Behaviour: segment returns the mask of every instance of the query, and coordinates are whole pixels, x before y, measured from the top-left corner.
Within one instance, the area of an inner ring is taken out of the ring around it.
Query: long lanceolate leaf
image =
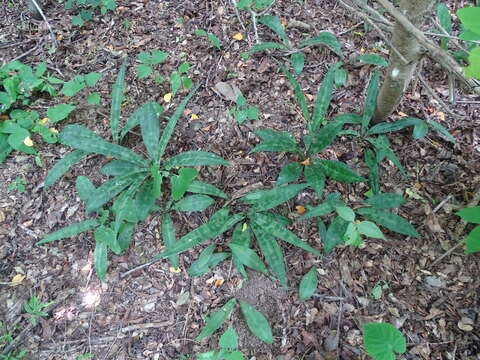
[[[119,194],[123,190],[129,186],[136,184],[140,185],[140,184],[147,175],[143,173],[131,173],[125,175],[116,177],[106,182],[96,189],[95,191],[88,200],[86,207],[86,212],[89,213],[96,210]]]
[[[366,179],[358,175],[350,169],[347,165],[342,162],[333,160],[319,160],[314,163],[321,166],[326,176],[338,181],[347,183],[356,182],[366,181]]]
[[[289,40],[282,25],[277,17],[272,15],[267,15],[260,18],[259,18],[258,22],[267,26],[268,27],[277,34],[286,45],[289,45]]]
[[[280,68],[290,82],[293,88],[295,96],[295,98],[300,108],[305,119],[309,124],[311,117],[311,116],[308,110],[308,108],[305,97],[299,84],[295,78],[288,70],[283,64],[279,64]]]
[[[45,190],[49,188],[52,185],[70,169],[73,165],[77,163],[85,157],[89,153],[86,151],[76,150],[66,155],[56,163],[49,172],[45,180],[44,185]]]
[[[315,103],[313,117],[309,126],[310,132],[316,131],[324,120],[331,101],[333,91],[334,77],[335,72],[343,63],[339,62],[329,68],[318,90]]]
[[[273,273],[278,279],[283,286],[287,287],[286,271],[284,259],[283,254],[281,248],[276,240],[273,236],[268,233],[263,231],[259,226],[254,223],[251,223],[252,229],[259,245],[260,249],[263,254]]]
[[[308,149],[308,155],[312,156],[318,153],[324,149],[332,143],[335,138],[339,133],[341,129],[343,124],[340,122],[332,122],[319,129],[310,133],[306,138],[307,140],[305,141]]]
[[[121,110],[121,105],[123,98],[123,93],[125,82],[126,64],[127,60],[126,57],[121,66],[115,83],[113,87],[111,96],[112,98],[111,102],[110,125],[114,142],[118,142],[119,136],[119,126]]]
[[[165,167],[186,166],[208,166],[223,165],[227,166],[231,164],[226,161],[221,157],[215,154],[210,152],[200,151],[186,151],[188,152],[183,152],[173,157],[166,161],[164,165]]]
[[[263,341],[268,344],[272,344],[273,342],[272,330],[265,316],[258,311],[251,305],[244,301],[240,300],[240,308],[249,328],[253,334]]]
[[[168,213],[165,213],[162,218],[162,238],[164,245],[167,250],[171,248],[176,243],[175,236],[175,231],[172,219]],[[172,255],[167,258],[170,262],[172,267],[178,267],[178,255]]]
[[[201,85],[196,85],[190,92],[182,101],[171,116],[163,132],[159,142],[158,153],[158,159],[161,159],[165,151],[167,145],[171,137],[176,126],[178,120],[183,113],[185,108],[188,103],[200,86]]]
[[[267,129],[255,131],[255,134],[265,140],[261,142],[250,151],[252,153],[262,151],[275,151],[299,153],[300,150],[293,136],[288,132],[284,132],[280,133]]]
[[[363,117],[362,118],[362,134],[366,131],[375,111],[377,101],[377,97],[379,92],[379,88],[380,74],[378,70],[373,73],[373,74],[367,89],[367,93],[365,101]]]
[[[229,210],[225,208],[216,212],[207,223],[200,226],[182,237],[170,248],[155,256],[152,260],[156,260],[180,253],[194,247],[203,242],[219,235],[226,231],[245,217],[241,214],[229,215]]]
[[[50,234],[38,242],[37,241],[36,245],[40,245],[54,241],[70,237],[81,233],[89,230],[99,225],[98,221],[95,219],[90,219],[77,223],[73,224],[58,230]]]
[[[212,313],[212,314],[206,321],[206,325],[200,334],[194,341],[199,341],[204,338],[212,334],[227,320],[236,304],[237,299],[232,298],[224,305],[217,311]]]
[[[139,108],[135,110],[127,120],[127,121],[121,132],[120,140],[124,138],[128,132],[134,128],[136,126],[140,124],[140,119],[142,116],[146,108],[150,108],[153,107],[153,108],[157,114],[159,114],[163,112],[163,107],[157,103],[155,102],[150,102],[143,105]]]
[[[255,211],[263,211],[268,210],[281,204],[289,200],[298,194],[302,190],[308,186],[307,184],[292,184],[284,186],[278,187],[268,190],[260,190],[252,192],[242,197],[240,200],[245,203],[253,205]]]
[[[156,111],[155,106],[151,104],[147,104],[143,109],[143,111],[140,116],[140,124],[141,132],[144,144],[151,159],[155,162],[159,162],[158,155],[158,151],[160,132],[160,126],[158,116],[159,115]]]
[[[300,48],[313,45],[324,45],[328,47],[333,51],[339,56],[343,59],[343,54],[341,48],[341,44],[333,34],[329,32],[324,31],[319,33],[319,35],[312,38],[306,40],[300,43]]]
[[[282,44],[274,42],[267,42],[263,43],[257,44],[251,48],[248,52],[248,54],[251,54],[255,52],[263,51],[268,49],[272,49],[289,50],[287,49],[289,48]]]
[[[418,233],[415,229],[408,221],[401,217],[395,214],[381,210],[368,207],[360,208],[356,210],[357,213],[364,216],[385,227],[393,231],[398,233],[416,238],[420,237]]]
[[[279,224],[271,220],[271,218],[264,215],[260,213],[256,213],[251,216],[251,220],[257,224],[263,231],[268,233],[273,236],[281,239],[284,241],[309,252],[320,257],[321,253],[314,249],[304,241],[298,237],[292,232]]]
[[[61,142],[65,144],[83,151],[105,155],[136,164],[142,166],[146,166],[147,164],[146,160],[130,150],[119,145],[110,143],[106,141],[92,131],[82,126],[82,125],[75,124],[73,125],[67,125],[61,133]]]
[[[383,122],[375,125],[369,129],[366,133],[366,135],[384,134],[387,133],[401,130],[405,128],[417,125],[421,120],[416,118],[412,118],[408,117],[410,118],[406,118],[393,122]]]

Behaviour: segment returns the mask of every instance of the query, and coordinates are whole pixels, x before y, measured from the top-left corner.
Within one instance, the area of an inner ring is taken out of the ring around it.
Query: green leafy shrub
[[[476,252],[480,252],[480,225],[479,225],[474,228],[470,232],[465,240],[466,245],[465,254],[471,254]],[[456,213],[461,217],[464,221],[475,224],[480,224],[480,210],[480,206],[465,208]]]
[[[367,323],[363,325],[363,332],[364,344],[367,354],[376,360],[395,360],[395,353],[402,354],[406,352],[406,340],[402,333],[394,326],[388,323]]]
[[[468,42],[480,40],[480,6],[475,7],[465,7],[458,10],[457,15],[461,22],[464,28],[463,32],[460,34],[459,38]],[[465,75],[468,77],[475,78],[480,80],[480,45],[473,43],[469,43],[468,51],[469,49],[468,59],[469,65],[465,69]]]
[[[213,199],[208,195],[226,197],[221,191],[213,186],[197,180],[198,170],[192,167],[204,166],[229,165],[224,159],[212,153],[200,151],[186,151],[166,160],[162,159],[168,143],[186,105],[199,87],[194,88],[168,119],[166,126],[161,133],[159,118],[164,109],[156,103],[147,103],[135,111],[130,117],[121,131],[119,125],[126,67],[125,62],[121,68],[112,92],[110,127],[115,142],[122,140],[130,130],[139,125],[148,158],[143,158],[129,149],[114,143],[108,142],[90,130],[79,124],[67,125],[60,134],[60,142],[75,149],[55,164],[48,174],[44,184],[46,189],[53,185],[68,169],[91,153],[110,156],[114,159],[101,168],[101,173],[112,178],[96,188],[87,177],[77,177],[76,186],[80,198],[84,201],[87,214],[95,214],[95,217],[63,228],[50,234],[36,244],[38,245],[73,236],[82,232],[93,229],[96,245],[94,255],[95,268],[99,278],[105,280],[108,264],[108,253],[121,254],[129,247],[134,228],[137,223],[145,220],[150,212],[159,210],[163,217],[163,232],[166,249],[176,246],[174,242],[175,236],[169,212],[174,210],[179,211],[202,211],[213,203]],[[190,238],[203,233],[205,224],[185,236]],[[223,214],[216,213],[210,221],[223,223]],[[170,181],[171,191],[168,195],[165,182]],[[161,201],[161,206],[156,205],[157,199]]]
[[[78,26],[83,26],[85,22],[93,19],[93,15],[95,11],[99,8],[102,16],[105,16],[108,11],[112,11],[112,12],[116,10],[116,0],[67,0],[65,4],[65,9],[70,10],[76,7],[80,8],[78,14],[72,17],[72,24]]]

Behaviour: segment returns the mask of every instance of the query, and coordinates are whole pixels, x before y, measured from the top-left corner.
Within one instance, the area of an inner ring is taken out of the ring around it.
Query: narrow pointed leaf
[[[320,152],[328,146],[332,144],[333,141],[340,131],[343,125],[342,123],[336,122],[331,122],[326,125],[314,131],[308,141],[309,142],[308,151],[309,156],[312,156]]]
[[[69,170],[72,166],[80,161],[90,153],[85,151],[80,150],[76,150],[71,152],[57,162],[50,170],[45,180],[44,185],[45,191],[51,186]]]
[[[317,271],[315,267],[312,267],[303,277],[300,284],[299,289],[299,298],[302,302],[310,298],[315,292],[317,288],[318,284],[318,275]]]
[[[195,93],[199,89],[200,85],[196,85],[190,92],[182,101],[178,106],[175,111],[171,116],[162,134],[159,142],[158,155],[158,159],[161,159],[165,151],[167,145],[172,135],[177,123],[178,119],[181,117],[186,106]]]
[[[276,187],[272,189],[268,190],[260,190],[252,192],[240,198],[240,201],[249,204],[253,205],[256,211],[263,211],[268,210],[281,204],[289,200],[298,194],[302,190],[307,187],[307,184],[291,184],[284,186]]]
[[[264,342],[268,344],[272,344],[273,342],[272,330],[265,316],[258,311],[252,306],[243,300],[239,300],[240,307],[243,315],[251,332],[257,337]]]
[[[224,199],[228,199],[228,196],[222,191],[216,187],[210,184],[195,180],[190,184],[186,192],[216,196]]]
[[[357,230],[359,233],[368,237],[381,239],[385,239],[385,238],[382,232],[376,224],[372,222],[368,221],[363,221],[357,224]]]
[[[343,54],[341,48],[341,44],[333,34],[329,32],[324,31],[319,33],[319,35],[309,39],[305,40],[300,43],[300,47],[304,47],[314,45],[325,45],[333,51],[339,56],[343,59]]]
[[[210,197],[206,195],[191,195],[185,197],[179,201],[174,205],[174,209],[178,211],[183,211],[187,212],[196,211],[202,211],[214,203],[214,200]]]
[[[325,120],[328,109],[330,105],[333,92],[334,75],[336,70],[343,64],[339,62],[329,68],[317,92],[314,108],[314,111],[311,125],[310,127],[311,131],[316,131],[320,127],[321,123]]]
[[[102,241],[96,241],[96,244],[93,257],[94,257],[94,266],[98,277],[101,281],[105,281],[108,267],[108,248],[106,243]]]
[[[76,190],[79,196],[82,201],[87,202],[92,193],[95,191],[95,187],[93,184],[87,177],[83,176],[78,176],[76,180]]]
[[[349,222],[346,221],[339,216],[336,216],[328,228],[323,241],[324,249],[326,253],[330,253],[336,246],[344,242],[343,238],[348,226]]]
[[[288,132],[278,133],[274,131],[270,130],[258,130],[254,132],[257,136],[264,138],[265,141],[260,142],[255,148],[250,151],[250,153],[262,151],[277,151],[294,152],[298,152],[299,149],[295,140],[292,135]]]
[[[152,108],[153,108],[158,115],[162,113],[163,111],[163,107],[157,103],[155,102],[150,102],[143,105],[139,108],[135,110],[129,118],[128,118],[126,123],[121,132],[121,136],[120,139],[123,139],[129,131],[130,131],[136,126],[140,124],[140,120],[145,111],[145,109]]]
[[[377,102],[377,97],[379,92],[380,86],[379,88],[380,74],[378,70],[373,73],[371,78],[367,89],[367,93],[364,106],[364,110],[362,118],[362,133],[364,133],[367,129],[375,111]]]
[[[122,160],[142,166],[146,166],[147,162],[140,156],[130,150],[119,145],[108,142],[90,130],[78,124],[67,125],[62,132],[60,137],[62,143],[87,152],[100,154],[113,157]]]
[[[256,213],[251,216],[251,220],[256,223],[261,230],[273,236],[309,252],[315,255],[320,256],[320,252],[312,248],[309,244],[298,237],[292,232],[279,224],[275,222],[272,222],[270,218],[260,213]]]
[[[304,54],[300,52],[296,52],[291,55],[290,60],[292,67],[297,75],[300,75],[303,70],[305,62],[305,56]]]
[[[134,203],[137,221],[144,221],[152,209],[155,203],[156,199],[153,179],[149,179],[149,180],[143,183],[140,187],[136,195]]]
[[[112,160],[101,168],[100,171],[101,174],[109,176],[117,176],[125,174],[130,172],[139,171],[140,167],[134,163],[122,160]]]
[[[277,186],[296,181],[301,175],[302,170],[302,166],[298,163],[296,162],[292,162],[282,167],[278,178],[276,182]]]
[[[360,55],[354,58],[355,61],[358,61],[362,63],[367,64],[379,66],[386,67],[389,65],[387,61],[382,57],[376,54],[363,54],[365,55]]]
[[[77,223],[73,224],[58,230],[50,234],[41,240],[36,243],[36,245],[40,245],[62,239],[71,237],[73,236],[89,230],[99,225],[98,221],[95,219],[90,219]]]
[[[158,162],[158,151],[160,132],[160,126],[158,116],[159,115],[156,111],[155,106],[150,103],[143,107],[140,116],[140,125],[142,137],[145,146],[150,157],[153,161]]]
[[[198,170],[194,168],[181,168],[178,175],[171,176],[172,192],[172,200],[177,201],[181,199],[195,178],[198,174]]]
[[[326,176],[338,181],[348,183],[366,181],[366,179],[358,175],[350,169],[347,165],[342,162],[333,160],[319,160],[315,163],[322,167],[323,171]]]
[[[200,254],[197,260],[192,263],[192,264],[187,271],[187,273],[191,276],[198,276],[208,272],[209,269],[208,264],[211,257],[215,249],[216,245],[217,244],[212,244],[208,246],[207,246]]]
[[[436,130],[446,138],[446,140],[447,140],[455,144],[456,142],[455,138],[440,124],[437,122],[432,120],[428,120],[427,123],[428,125]]]
[[[370,169],[369,174],[368,181],[371,189],[374,195],[376,195],[380,193],[380,189],[379,170],[378,165],[377,158],[374,153],[371,149],[367,149],[365,152],[365,162],[369,168]]]
[[[113,137],[114,142],[118,142],[119,138],[119,126],[121,110],[121,105],[123,98],[123,92],[125,84],[125,80],[126,66],[127,59],[125,59],[121,66],[115,83],[112,90],[111,98],[110,125]]]
[[[418,233],[415,229],[408,221],[401,217],[395,214],[377,209],[368,207],[356,209],[357,213],[366,217],[392,231],[415,238],[419,237]]]
[[[219,346],[223,349],[236,349],[238,346],[238,337],[235,331],[232,327],[229,327],[222,335],[219,340]],[[228,360],[230,359],[226,358],[224,359]],[[240,359],[243,359],[243,355],[242,358]]]
[[[252,234],[250,227],[245,223],[244,224],[238,223],[235,227],[232,235],[232,239],[229,245],[232,251],[232,260],[237,270],[242,276],[245,279],[249,278],[244,267],[243,263],[240,258],[236,256],[236,252],[231,247],[232,244],[242,248],[249,248],[250,246]]]
[[[230,243],[229,246],[232,252],[232,256],[236,259],[237,264],[248,267],[264,274],[268,276],[268,271],[263,263],[257,253],[251,249],[247,247]]]
[[[375,208],[380,209],[396,208],[403,204],[406,200],[400,195],[395,193],[384,193],[373,196],[364,202]]]
[[[210,152],[200,151],[188,151],[179,154],[173,157],[166,161],[164,165],[165,167],[186,166],[210,166],[223,165],[227,166],[231,164],[225,160],[221,157],[215,154]]]
[[[366,135],[384,134],[387,133],[401,130],[407,127],[414,126],[419,123],[420,119],[414,118],[406,118],[393,122],[385,122],[377,124],[370,128],[366,133]]]
[[[295,98],[298,104],[307,123],[309,123],[311,118],[310,112],[309,112],[305,97],[299,84],[295,78],[283,64],[279,64],[280,68],[282,71],[286,76],[293,88],[295,96]]]
[[[330,213],[334,211],[335,211],[335,206],[332,202],[326,201],[316,207],[309,209],[309,211],[304,215],[299,219],[301,220],[309,219],[309,218],[322,216]]]
[[[166,250],[167,250],[173,247],[176,241],[174,225],[172,219],[168,213],[164,213],[162,219],[162,239]],[[172,255],[168,257],[168,259],[172,267],[177,268],[179,263],[178,255]]]
[[[289,40],[287,34],[286,34],[284,29],[280,22],[280,20],[275,16],[271,15],[267,15],[258,19],[259,23],[267,26],[268,27],[278,35],[283,42],[287,45],[289,44]]]
[[[200,334],[195,340],[197,342],[210,335],[214,333],[218,329],[220,328],[223,323],[227,320],[236,304],[237,300],[234,298],[232,298],[224,305],[217,311],[212,313],[210,317],[206,321],[206,325]]]
[[[121,225],[121,226],[118,233],[117,240],[119,246],[122,252],[127,250],[129,247],[131,243],[132,237],[133,232],[135,228],[135,224],[126,222]]]

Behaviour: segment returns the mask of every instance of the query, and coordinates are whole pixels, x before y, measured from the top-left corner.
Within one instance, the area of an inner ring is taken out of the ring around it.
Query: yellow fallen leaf
[[[355,224],[360,224],[361,221],[359,220],[355,220]]]
[[[439,112],[436,113],[437,116],[439,120],[444,121],[445,121],[445,113],[439,111]]]
[[[239,41],[244,39],[243,35],[241,33],[237,33],[233,35],[232,38]]]
[[[168,102],[166,103],[170,102],[171,98],[172,98],[172,94],[170,93],[166,93],[168,94],[165,94],[163,98],[164,102]]]
[[[12,278],[10,286],[16,286],[20,284],[25,278],[25,275],[19,274],[17,274]]]
[[[49,120],[49,118],[47,117],[42,118],[39,122],[41,123],[39,124],[46,124]]]
[[[58,133],[59,131],[55,128],[51,127],[53,128],[49,128],[50,132],[54,133]]]
[[[315,98],[315,96],[311,94],[305,94],[305,95],[309,101],[313,101]]]
[[[199,119],[199,116],[195,114],[192,114],[191,116],[191,120],[194,120]]]
[[[402,117],[407,117],[408,115],[406,113],[400,111],[399,110],[398,115]]]
[[[170,267],[169,270],[171,273],[180,273],[181,271],[182,270],[178,267]]]
[[[113,51],[114,50],[113,45],[108,45],[107,48],[111,51]]]
[[[301,215],[305,213],[306,212],[306,208],[303,206],[296,206],[295,208],[297,213]]]
[[[243,223],[242,228],[242,232],[246,231],[248,228],[248,224],[247,223]]]
[[[60,34],[60,35],[57,36],[57,40],[60,41],[64,39],[64,36]]]
[[[222,285],[224,283],[224,279],[217,279],[214,284],[214,286],[218,286],[217,287]]]
[[[433,146],[437,147],[441,147],[441,144],[439,142],[433,141],[431,142]]]
[[[311,165],[310,164],[310,161],[308,157],[307,159],[299,163],[302,165],[307,166]]]
[[[423,185],[420,183],[415,183],[415,186],[414,184],[415,188],[420,189]]]
[[[33,142],[29,136],[27,136],[24,140],[23,142],[26,146],[31,147],[33,146]]]

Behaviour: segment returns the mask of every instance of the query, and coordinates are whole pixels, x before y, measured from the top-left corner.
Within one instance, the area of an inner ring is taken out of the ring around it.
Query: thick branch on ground
[[[404,29],[412,35],[419,42],[421,46],[425,48],[428,56],[454,75],[471,89],[475,94],[480,95],[480,86],[476,80],[466,78],[463,69],[449,53],[428,39],[423,32],[418,29],[410,22],[408,18],[399,11],[387,0],[375,0],[380,4],[402,25]]]

